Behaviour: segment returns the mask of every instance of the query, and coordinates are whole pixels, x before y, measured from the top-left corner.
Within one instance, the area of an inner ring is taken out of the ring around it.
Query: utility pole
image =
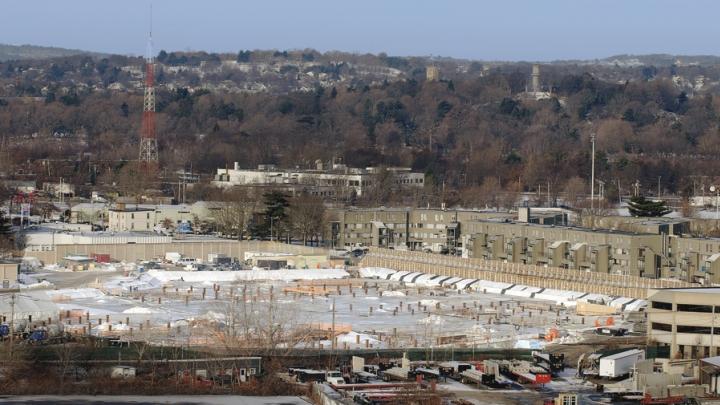
[[[548,181],[547,188],[547,195],[548,207],[549,207],[553,206],[551,204],[550,185],[550,181]]]
[[[332,329],[331,346],[333,351],[336,350],[336,344],[335,325],[335,312],[336,314],[335,307],[336,309],[335,302],[335,298],[333,298],[332,305]]]
[[[663,176],[658,176],[658,182],[657,195],[658,199],[660,198],[661,194],[661,177]]]
[[[11,302],[10,300],[11,308],[10,331],[10,361],[13,361],[14,357],[13,358],[14,350],[14,335],[15,331],[14,326],[14,317],[15,301],[16,295],[13,293],[11,296]]]
[[[594,132],[591,135],[591,173],[591,212],[594,212],[594,190],[595,170],[595,142],[596,136]]]

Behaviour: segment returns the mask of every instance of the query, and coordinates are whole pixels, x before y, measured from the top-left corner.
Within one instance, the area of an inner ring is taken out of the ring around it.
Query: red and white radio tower
[[[145,72],[145,83],[142,124],[140,142],[139,161],[148,167],[152,165],[157,166],[158,162],[158,152],[156,131],[155,118],[155,100],[154,77],[154,60],[152,46],[152,24],[151,26],[146,55]]]

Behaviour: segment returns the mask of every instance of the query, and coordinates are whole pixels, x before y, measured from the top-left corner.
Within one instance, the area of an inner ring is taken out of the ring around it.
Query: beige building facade
[[[683,289],[668,289],[652,290],[649,295],[648,314],[648,342],[652,344],[656,343],[662,346],[669,346],[671,358],[691,358],[695,359],[718,355],[718,346],[720,346],[720,288],[685,288]]]
[[[18,274],[19,267],[19,263],[10,261],[0,261],[0,288],[8,288],[12,284],[16,283]]]
[[[156,223],[156,218],[154,210],[141,208],[126,208],[122,208],[110,209],[108,216],[108,230],[116,232],[125,232],[129,231],[146,232],[152,231]]]
[[[332,245],[337,248],[351,248],[368,246],[427,251],[509,262],[651,278],[672,278],[707,284],[720,284],[720,238],[688,238],[684,231],[687,227],[686,221],[669,219],[629,219],[633,226],[627,230],[609,229],[595,229],[567,226],[567,217],[560,211],[521,211],[518,220],[512,214],[485,211],[403,208],[373,208],[363,209],[351,208],[334,210],[330,224]]]

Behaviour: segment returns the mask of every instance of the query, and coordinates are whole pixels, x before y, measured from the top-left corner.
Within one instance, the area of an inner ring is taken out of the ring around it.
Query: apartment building
[[[566,226],[544,225],[514,222],[471,221],[463,224],[464,244],[467,256],[485,259],[572,269],[655,278],[671,276],[671,263],[666,259],[668,247],[662,235],[648,234],[638,234],[620,231],[596,230]]]
[[[656,219],[634,220],[632,230],[596,229],[568,226],[567,213],[560,210],[520,210],[516,219],[512,214],[473,210],[418,209],[410,208],[381,208],[368,209],[335,209],[331,223],[331,244],[336,247],[378,246],[388,248],[420,250],[534,265],[654,278],[677,278],[688,281],[720,284],[720,239],[685,238],[686,221],[673,219]]]
[[[699,282],[706,280],[715,284],[720,284],[720,239],[716,238],[688,238],[677,236],[671,236],[669,239],[669,255],[673,260],[676,265],[675,274],[678,277],[691,282]]]
[[[496,218],[511,219],[511,214],[486,211],[430,209],[396,208],[373,208],[365,209],[352,208],[331,210],[330,216],[331,240],[333,246],[349,248],[364,246],[380,246],[380,247],[431,251],[436,252],[459,252],[462,247],[461,222],[466,221]]]
[[[671,358],[689,358],[696,359],[719,355],[718,348],[720,344],[720,338],[713,337],[720,334],[720,288],[684,288],[682,289],[662,289],[652,291],[648,298],[650,302],[647,310],[648,322],[648,343],[655,343],[665,346],[669,346]]]
[[[351,248],[356,247],[375,246],[389,248],[405,246],[409,243],[409,210],[401,208],[391,208],[389,209],[367,209],[335,210],[332,214],[335,218],[331,223],[333,246]]]

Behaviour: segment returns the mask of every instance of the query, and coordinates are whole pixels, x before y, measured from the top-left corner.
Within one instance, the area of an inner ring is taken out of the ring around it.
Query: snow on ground
[[[12,288],[28,289],[41,288],[53,288],[54,284],[46,280],[40,281],[37,280],[36,276],[32,276],[24,273],[21,273],[17,275],[18,282],[11,285]]]
[[[387,348],[387,344],[378,339],[377,336],[351,331],[337,335],[337,345],[342,348],[346,347],[349,349],[361,349],[372,345],[373,348]],[[325,347],[331,347],[333,343],[329,340],[325,340],[320,342]]]
[[[93,288],[78,288],[74,289],[65,289],[49,290],[45,292],[55,301],[65,300],[88,299],[100,300],[106,296],[103,292],[97,289]]]
[[[387,276],[391,274],[396,273],[396,271],[391,269],[374,267],[367,267],[365,268],[361,268],[359,271],[360,276],[364,278],[374,278],[387,279]]]
[[[104,284],[105,288],[110,290],[137,291],[142,291],[160,288],[166,283],[173,282],[201,283],[208,286],[215,284],[260,280],[289,282],[297,280],[312,280],[337,279],[349,277],[348,273],[341,269],[302,269],[288,270],[258,270],[236,271],[176,271],[152,270],[135,277],[119,277],[111,279]]]
[[[337,279],[349,277],[347,271],[340,269],[297,269],[275,270],[254,270],[245,271],[235,271],[217,272],[209,271],[193,272],[175,271],[149,270],[146,274],[162,283],[181,280],[188,282],[226,282],[260,280],[279,281],[313,280],[332,279]]]
[[[146,307],[142,307],[137,306],[130,308],[123,311],[123,313],[128,314],[151,314],[155,312],[151,309]]]

